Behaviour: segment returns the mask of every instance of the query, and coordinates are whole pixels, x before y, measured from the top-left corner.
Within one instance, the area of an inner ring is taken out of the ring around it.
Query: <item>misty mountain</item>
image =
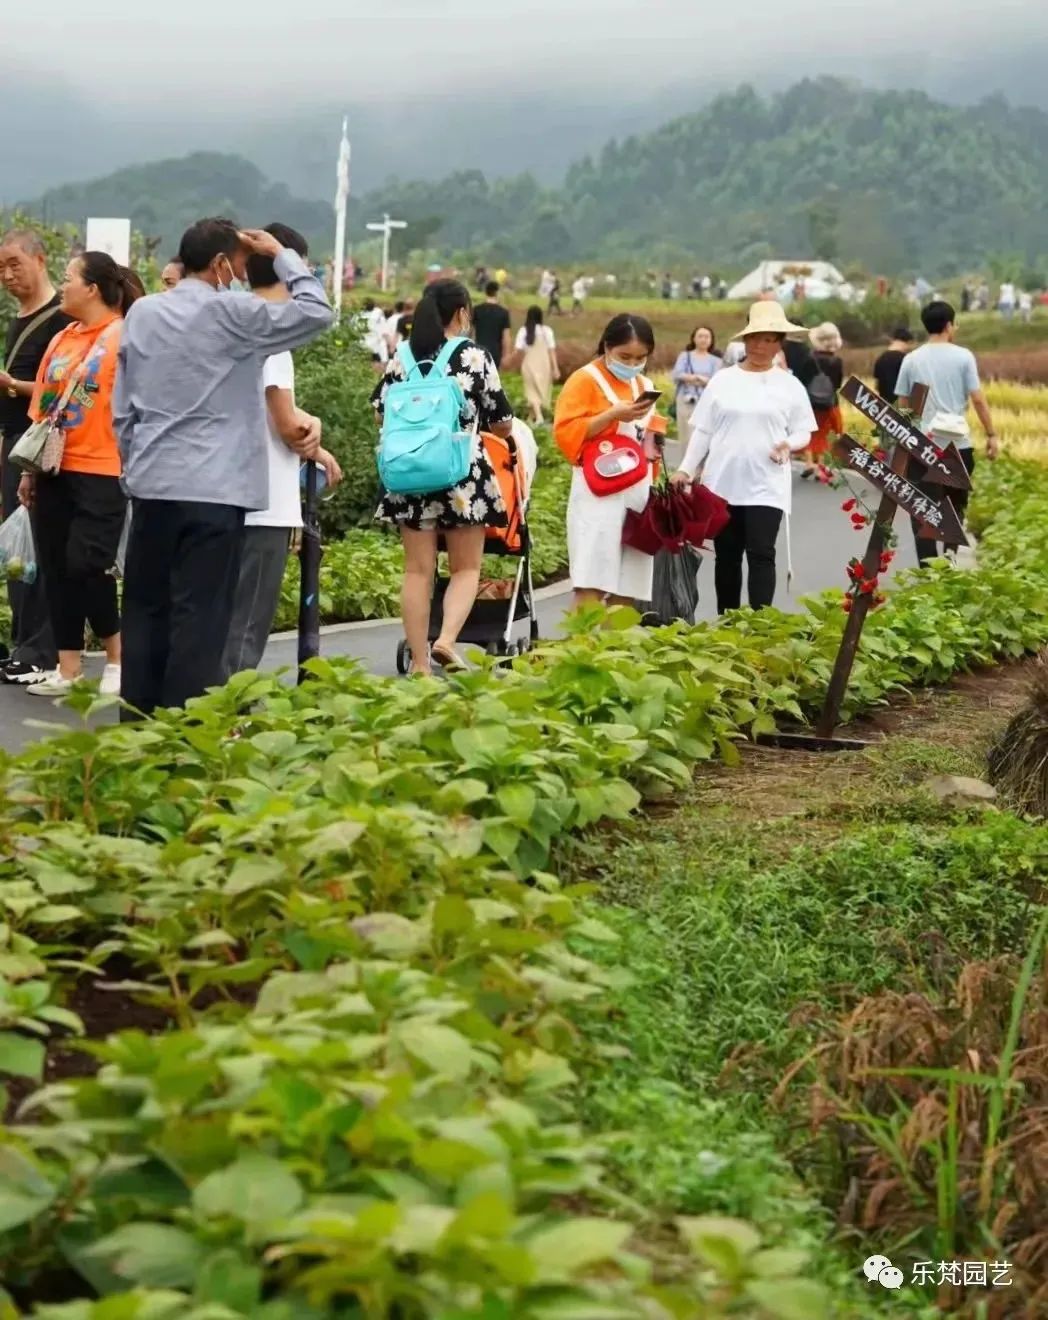
[[[672,119],[654,130],[612,140],[572,163],[560,187],[537,174],[459,168],[438,179],[426,175],[362,190],[355,157],[349,235],[358,242],[363,224],[387,209],[410,225],[400,243],[502,263],[606,263],[740,267],[773,255],[822,256],[889,274],[907,270],[945,276],[984,262],[990,254],[1017,253],[1034,263],[1048,252],[1048,115],[991,98],[976,106],[950,106],[919,92],[873,91],[832,77],[804,81],[783,93],[763,97],[747,86],[718,97],[701,111]],[[36,213],[81,224],[87,214],[129,215],[137,228],[173,242],[186,223],[202,214],[227,213],[249,224],[280,217],[304,231],[320,253],[331,248],[332,208],[328,200],[306,200],[283,184],[270,183],[275,138],[263,123],[255,127],[259,165],[231,155],[208,152],[127,168],[90,183],[52,189],[31,205]],[[284,123],[285,141],[298,151],[301,177],[307,181],[319,166],[307,153],[318,145],[303,119],[298,140]]]
[[[946,276],[1002,252],[1016,252],[1033,261],[1048,253],[1048,114],[1012,107],[999,96],[975,106],[950,106],[919,92],[875,91],[832,78],[803,81],[784,93],[763,98],[748,86],[718,97],[699,113],[677,118],[653,132],[611,142],[571,167],[561,189],[542,188],[527,176],[489,180],[475,172],[384,188],[368,199],[372,210],[388,208],[401,218],[424,222],[435,245],[501,262],[579,262],[596,260],[741,266],[775,255],[809,255],[859,262],[884,274],[917,269]]]
[[[173,251],[183,230],[204,215],[227,215],[245,224],[263,224],[278,219],[300,230],[320,250],[332,243],[333,209],[329,202],[304,200],[294,196],[284,184],[271,184],[256,165],[240,157],[212,152],[200,152],[181,158],[156,161],[146,165],[128,167],[91,182],[69,184],[47,191],[26,209],[52,223],[69,223],[81,228],[87,216],[119,216],[131,218],[133,228],[146,235],[162,237],[161,258]]]
[[[6,132],[0,156],[0,207],[40,194],[67,181],[101,176],[135,163],[208,151],[244,156],[300,197],[333,197],[342,115],[347,114],[352,145],[352,188],[359,196],[395,177],[433,179],[463,169],[479,169],[492,176],[529,172],[548,184],[560,181],[571,162],[621,133],[653,129],[683,109],[697,108],[707,92],[643,89],[626,104],[613,86],[592,96],[566,85],[551,96],[497,88],[483,99],[482,127],[478,130],[479,81],[452,96],[413,97],[392,85],[386,98],[302,108],[283,104],[268,117],[197,109],[192,102],[161,109],[147,105],[133,112],[79,95],[57,77],[30,78],[0,67],[0,126],[17,125],[17,132]]]

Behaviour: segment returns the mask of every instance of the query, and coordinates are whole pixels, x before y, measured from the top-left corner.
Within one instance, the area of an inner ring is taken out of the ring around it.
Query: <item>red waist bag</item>
[[[581,465],[587,485],[594,495],[602,497],[619,493],[639,483],[647,476],[648,464],[642,443],[622,435],[615,428],[588,441],[582,452]]]

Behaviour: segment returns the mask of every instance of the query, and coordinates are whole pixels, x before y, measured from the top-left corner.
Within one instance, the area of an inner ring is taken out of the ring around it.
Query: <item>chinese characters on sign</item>
[[[841,395],[854,405],[866,418],[874,423],[885,438],[899,445],[911,456],[928,469],[928,480],[938,485],[964,489],[971,489],[970,477],[956,448],[952,443],[944,448],[937,447],[915,425],[853,375],[841,389]]]
[[[860,473],[907,514],[918,521],[926,533],[951,546],[968,545],[967,539],[952,504],[946,497],[940,503],[930,498],[903,476],[893,471],[889,464],[880,460],[862,445],[845,435],[839,438],[833,446],[835,454],[851,469]]]

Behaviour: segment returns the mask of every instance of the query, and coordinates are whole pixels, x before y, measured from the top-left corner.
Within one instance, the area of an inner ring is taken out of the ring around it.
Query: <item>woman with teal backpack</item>
[[[467,288],[456,280],[440,279],[427,287],[415,310],[408,342],[390,359],[372,398],[381,425],[385,422],[387,401],[404,393],[405,381],[425,381],[437,368],[456,384],[461,394],[459,432],[472,434],[468,465],[464,477],[448,487],[422,494],[385,488],[375,517],[400,527],[405,553],[405,570],[401,602],[404,631],[411,658],[411,673],[430,674],[432,660],[445,669],[463,666],[454,646],[474,604],[479,584],[486,528],[506,526],[507,514],[500,490],[480,437],[482,430],[506,439],[510,433],[514,415],[491,356],[471,340],[472,304]],[[443,600],[441,635],[428,647],[429,622],[439,537],[443,537],[448,550],[450,580]]]

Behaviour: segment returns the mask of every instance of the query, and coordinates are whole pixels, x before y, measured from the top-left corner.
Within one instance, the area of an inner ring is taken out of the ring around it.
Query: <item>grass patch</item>
[[[884,1303],[852,1285],[852,1273],[870,1249],[886,1250],[888,1242],[866,1243],[854,1228],[835,1232],[833,1215],[842,1200],[833,1172],[812,1157],[800,1090],[781,1109],[771,1102],[782,1076],[811,1046],[825,1017],[845,1012],[864,997],[896,990],[946,995],[966,961],[1021,953],[1040,907],[1048,846],[1043,829],[1003,812],[962,813],[943,807],[922,785],[935,773],[981,774],[988,740],[1024,691],[1023,667],[966,679],[958,690],[929,695],[880,717],[898,732],[867,753],[831,758],[746,749],[744,773],[713,767],[698,774],[694,795],[676,811],[659,813],[572,844],[566,864],[576,879],[597,884],[622,940],[615,959],[634,979],[603,1039],[619,1053],[592,1070],[586,1089],[587,1118],[603,1128],[629,1131],[615,1145],[612,1159],[623,1189],[652,1206],[679,1205],[689,1212],[748,1216],[767,1234],[811,1244],[845,1314],[878,1314]],[[903,1290],[891,1298],[892,1313],[928,1302]]]

